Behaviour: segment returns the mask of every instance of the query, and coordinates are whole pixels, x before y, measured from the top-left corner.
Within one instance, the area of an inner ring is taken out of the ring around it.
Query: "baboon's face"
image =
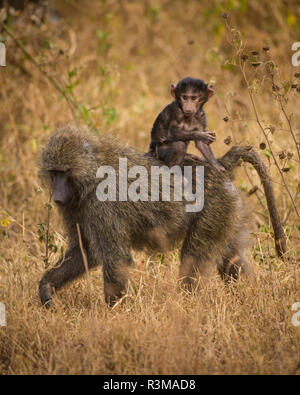
[[[52,192],[53,199],[58,205],[63,206],[70,204],[74,205],[86,197],[86,195],[94,189],[97,182],[96,173],[99,166],[94,150],[94,142],[93,137],[87,139],[84,134],[80,134],[67,128],[66,130],[56,132],[50,139],[48,143],[44,148],[41,157],[39,175],[42,181]]]
[[[197,112],[207,99],[206,98],[206,94],[201,92],[197,92],[187,91],[181,93],[178,99],[179,99],[181,107],[183,112],[186,117],[191,117]]]
[[[53,198],[54,202],[60,206],[64,206],[68,204],[72,201],[73,195],[73,188],[71,179],[69,171],[61,171],[51,170],[49,172],[53,185]]]
[[[214,93],[213,87],[204,83],[203,81],[194,79],[188,77],[179,82],[177,86],[174,84],[171,85],[170,90],[171,94],[178,103],[183,112],[185,117],[189,118],[194,116],[198,112]]]

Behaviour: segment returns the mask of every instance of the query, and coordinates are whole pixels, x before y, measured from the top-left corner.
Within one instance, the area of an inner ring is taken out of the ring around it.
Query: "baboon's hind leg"
[[[251,273],[251,267],[249,263],[245,257],[244,257],[243,253],[236,248],[232,248],[224,255],[222,259],[218,261],[217,265],[218,271],[224,281],[228,282],[232,280],[236,280],[242,275],[249,276]]]
[[[181,256],[180,271],[179,275],[180,281],[183,286],[187,291],[192,292],[197,284],[197,280],[199,276],[202,278],[206,278],[209,274],[215,260],[215,243],[208,239],[204,240],[195,240],[192,232],[190,231],[185,240],[181,252]]]

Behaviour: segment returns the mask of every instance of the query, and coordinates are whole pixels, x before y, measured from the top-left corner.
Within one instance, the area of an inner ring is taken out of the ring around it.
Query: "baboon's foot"
[[[189,256],[186,256],[182,258],[180,266],[179,280],[181,285],[183,289],[189,293],[193,292],[195,288],[197,280],[195,273],[196,273],[196,266],[197,262],[196,261],[193,257]]]
[[[218,264],[218,270],[223,280],[227,283],[232,281],[236,281],[240,278],[247,278],[251,279],[254,274],[251,267],[250,263],[246,260],[242,254],[236,253],[228,257],[223,258],[223,260],[219,266]]]
[[[105,301],[110,308],[111,308],[124,296],[126,292],[126,288],[123,284],[113,283],[109,283],[105,282],[104,287]]]
[[[53,291],[51,285],[47,280],[43,279],[40,282],[39,287],[39,291],[40,299],[42,303],[47,309],[51,307],[52,303],[52,299]]]
[[[182,290],[183,289],[186,293],[191,294],[195,291],[197,283],[197,279],[196,278],[188,277],[182,277],[179,279],[179,283]]]

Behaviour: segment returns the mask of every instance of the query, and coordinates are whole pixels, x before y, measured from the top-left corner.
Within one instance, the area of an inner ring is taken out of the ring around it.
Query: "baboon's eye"
[[[181,96],[183,97],[183,100],[187,100],[189,98],[185,95]]]
[[[66,169],[65,171],[59,170],[51,170],[49,171],[49,175],[52,181],[53,181],[55,177],[61,175],[65,174],[65,175],[69,176],[69,175],[71,171],[71,169]]]
[[[191,99],[193,101],[195,101],[197,98],[197,96],[192,96]]]

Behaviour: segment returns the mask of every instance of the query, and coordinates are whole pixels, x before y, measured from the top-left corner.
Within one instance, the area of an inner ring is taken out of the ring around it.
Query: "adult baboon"
[[[49,185],[64,221],[68,236],[68,246],[65,256],[58,261],[55,266],[46,272],[40,282],[39,289],[41,301],[48,307],[51,303],[53,288],[57,289],[84,273],[85,269],[76,228],[77,223],[80,228],[82,241],[90,268],[103,264],[105,301],[112,306],[126,289],[128,268],[133,264],[130,249],[147,249],[153,251],[168,251],[183,241],[181,252],[180,277],[187,287],[191,288],[197,273],[202,274],[207,263],[215,262],[222,277],[238,277],[239,272],[249,273],[250,267],[243,254],[247,238],[247,221],[240,195],[225,176],[203,160],[195,163],[205,165],[204,197],[205,201],[202,211],[193,213],[185,212],[185,202],[175,201],[151,201],[149,196],[149,201],[98,201],[96,191],[99,181],[96,177],[97,169],[101,166],[108,165],[115,169],[118,177],[119,158],[127,158],[129,168],[135,165],[143,166],[150,171],[153,164],[161,167],[162,163],[120,143],[107,136],[94,137],[88,131],[76,130],[67,127],[55,132],[42,152],[40,176]],[[234,147],[219,160],[230,175],[240,158],[251,162],[258,170],[263,181],[274,227],[277,251],[282,255],[285,251],[285,239],[275,205],[272,187],[265,167],[253,150],[249,151],[241,147]],[[185,165],[196,164],[191,160],[186,160]]]

